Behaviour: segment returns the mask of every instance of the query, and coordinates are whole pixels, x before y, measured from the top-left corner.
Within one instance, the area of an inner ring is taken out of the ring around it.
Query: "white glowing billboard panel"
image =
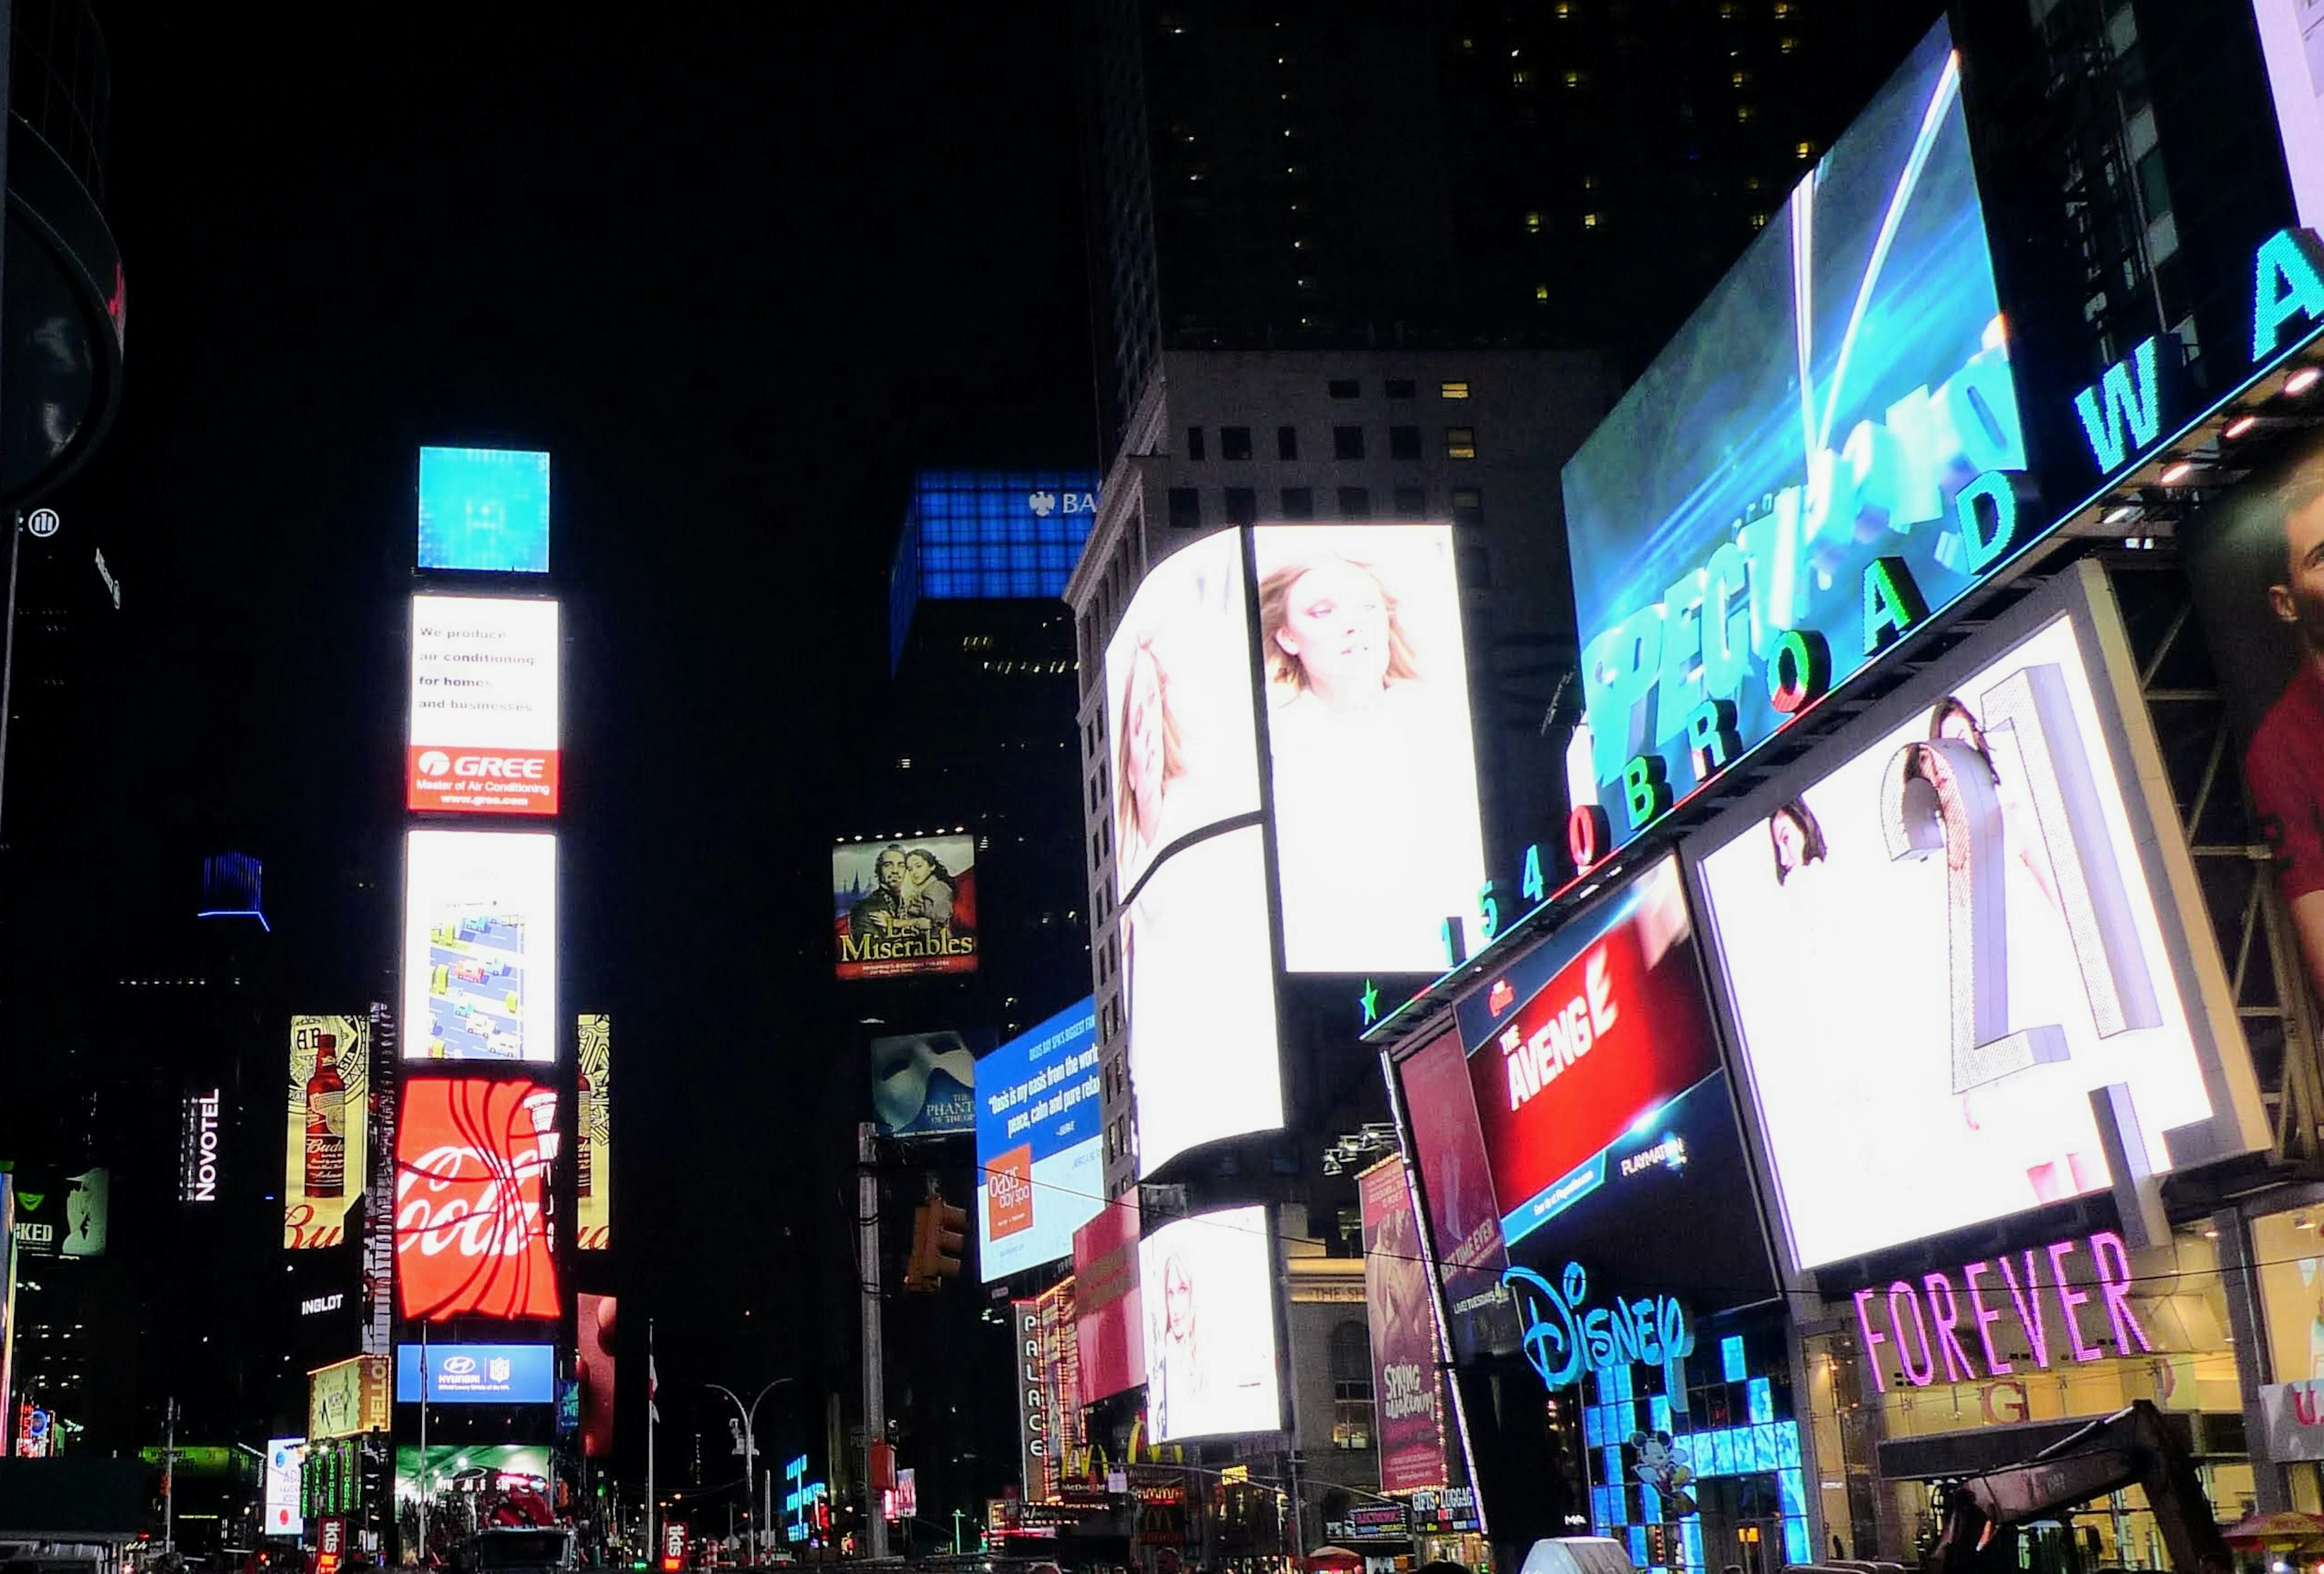
[[[475,813],[555,814],[559,800],[559,621],[558,602],[543,599],[419,595],[412,597],[407,761],[407,809]]]
[[[1141,1177],[1197,1144],[1277,1128],[1284,1119],[1263,847],[1259,827],[1249,826],[1201,839],[1176,851],[1155,868],[1120,921],[1124,1005],[1130,1022],[1128,1054],[1133,1092],[1138,1167]]]
[[[1253,548],[1286,965],[1292,973],[1435,972],[1444,964],[1443,921],[1474,913],[1486,875],[1452,532],[1447,524],[1382,524],[1351,527],[1290,525],[1256,528]]]
[[[2246,1053],[2229,1014],[2207,1010],[2194,954],[2175,927],[2174,897],[2153,888],[2187,860],[2174,813],[2151,806],[2138,786],[2137,758],[2153,758],[2152,742],[2116,745],[2114,728],[2145,727],[2143,709],[2126,713],[2100,652],[2115,615],[2100,605],[2080,624],[2070,611],[2052,613],[1998,653],[1956,662],[1946,689],[1923,697],[1802,790],[1713,829],[1702,881],[1797,1266],[1815,1267],[2106,1190],[2112,1179],[2090,1094],[2119,1086],[2135,1115],[2133,1175],[2169,1171],[2173,1144],[2227,1153],[2250,1144],[2260,1120]]]
[[[402,1059],[554,1062],[558,1028],[556,998],[558,970],[557,840],[551,833],[415,829],[407,835],[404,905]]]
[[[1147,1408],[1154,1442],[1279,1430],[1283,1423],[1274,1301],[1274,1254],[1268,1209],[1252,1206],[1180,1219],[1154,1231],[1139,1243],[1139,1264],[1145,1316]]]

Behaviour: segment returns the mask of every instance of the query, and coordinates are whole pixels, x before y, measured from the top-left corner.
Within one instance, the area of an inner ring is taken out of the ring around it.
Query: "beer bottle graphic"
[[[336,1035],[326,1032],[318,1037],[314,1072],[306,1083],[305,1191],[310,1199],[335,1199],[346,1195],[346,1085],[337,1067]]]
[[[592,1082],[586,1067],[578,1069],[576,1091],[577,1117],[580,1129],[576,1161],[577,1180],[577,1195],[582,1198],[593,1197],[596,1124],[594,1117]]]

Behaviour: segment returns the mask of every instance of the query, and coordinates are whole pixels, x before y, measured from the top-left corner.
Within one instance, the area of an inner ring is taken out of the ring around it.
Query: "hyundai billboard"
[[[541,1344],[405,1343],[396,1348],[396,1402],[402,1403],[549,1403],[554,1401],[554,1346]]]

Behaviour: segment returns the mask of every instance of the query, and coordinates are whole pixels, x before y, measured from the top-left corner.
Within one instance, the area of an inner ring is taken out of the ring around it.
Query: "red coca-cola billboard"
[[[405,1318],[438,1321],[459,1316],[555,1319],[560,1308],[544,1211],[549,1166],[556,1155],[555,1092],[529,1079],[413,1079],[404,1086],[396,1144],[395,1273],[400,1309]]]

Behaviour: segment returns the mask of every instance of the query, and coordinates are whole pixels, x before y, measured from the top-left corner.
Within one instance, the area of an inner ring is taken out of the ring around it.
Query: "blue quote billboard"
[[[1587,732],[1569,770],[1579,814],[1599,806],[1597,856],[1631,838],[1973,584],[2005,556],[2024,446],[1949,32],[1941,23],[1768,222],[1750,247],[1563,471],[1580,639]]]
[[[1072,1255],[1074,1231],[1097,1215],[1103,1199],[1100,1106],[1100,1078],[1093,1001],[1087,998],[995,1049],[976,1068],[976,1131],[979,1175],[977,1219],[982,1277],[987,1282]]]
[[[550,565],[549,454],[533,451],[425,447],[420,456],[418,566],[422,569],[546,574]]]
[[[546,1344],[436,1344],[426,1347],[407,1343],[397,1347],[396,1402],[419,1403],[423,1399],[422,1356],[426,1359],[425,1401],[429,1403],[549,1403],[555,1399],[553,1347]]]

